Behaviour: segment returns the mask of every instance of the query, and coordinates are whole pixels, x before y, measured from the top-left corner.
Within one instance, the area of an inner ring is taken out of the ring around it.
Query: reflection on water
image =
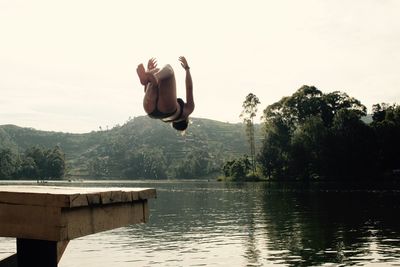
[[[120,186],[132,186],[155,187],[158,192],[158,198],[151,201],[150,223],[122,228],[89,236],[74,240],[70,243],[59,265],[63,267],[80,266],[265,266],[273,265],[286,266],[319,266],[328,264],[335,265],[381,266],[400,265],[400,225],[396,219],[400,209],[400,192],[395,190],[353,190],[301,189],[285,188],[263,183],[232,184],[200,182],[156,182],[152,183],[137,182],[116,184]],[[15,249],[14,240],[0,238],[0,255]],[[108,186],[108,183],[85,184],[83,186]]]

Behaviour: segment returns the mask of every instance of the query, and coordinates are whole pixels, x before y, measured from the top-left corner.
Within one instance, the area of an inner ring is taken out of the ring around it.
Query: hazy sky
[[[176,69],[179,96],[184,97],[184,72],[178,61],[178,56],[185,55],[190,65],[193,77],[196,108],[192,116],[238,123],[242,103],[246,95],[251,92],[257,95],[261,101],[260,110],[297,90],[303,85],[313,85],[325,92],[341,90],[358,99],[371,111],[372,104],[380,102],[400,103],[400,1],[396,0],[226,0],[154,0],[150,1],[118,0],[0,0],[0,124],[12,124],[44,130],[72,132],[86,132],[125,123],[129,117],[145,115],[142,106],[143,89],[140,85],[135,71],[137,64],[155,56],[161,65],[169,63]]]

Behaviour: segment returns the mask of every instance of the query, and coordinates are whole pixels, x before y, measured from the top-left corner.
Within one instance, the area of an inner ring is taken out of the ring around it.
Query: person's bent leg
[[[158,88],[152,84],[150,83],[148,83],[145,87],[145,93],[143,101],[143,107],[147,114],[153,112],[157,105],[158,93]]]
[[[163,69],[157,69],[159,68],[152,69],[146,72],[147,80],[149,82],[158,86],[159,86],[161,80],[166,80],[174,76],[174,72],[172,68],[168,63],[167,65],[162,68]]]
[[[146,86],[146,85],[149,81],[148,82],[148,77],[146,73],[146,71],[143,65],[144,64],[139,64],[136,70],[139,78],[140,79],[140,83],[145,86]]]
[[[174,72],[170,65],[167,65],[161,69],[156,75],[160,77],[159,88],[159,95],[158,106],[159,110],[165,112],[169,112],[174,111],[177,107],[177,103],[176,82]]]
[[[154,73],[154,75],[158,81],[162,80],[167,79],[173,76],[174,74],[173,67],[172,69],[171,65],[168,64],[158,71],[159,72]]]

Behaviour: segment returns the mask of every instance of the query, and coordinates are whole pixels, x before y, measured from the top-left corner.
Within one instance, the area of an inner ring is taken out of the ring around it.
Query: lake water
[[[247,183],[243,184],[183,181],[183,182],[108,182],[76,184],[73,186],[102,186],[152,187],[157,189],[158,198],[150,201],[150,221],[146,224],[130,226],[81,238],[71,241],[59,265],[61,267],[84,266],[220,266],[377,266],[400,266],[400,224],[398,218],[400,211],[400,190],[383,188],[378,190],[361,189],[333,189],[319,187],[296,189],[296,186],[278,186],[265,183]],[[0,256],[15,251],[15,240],[7,238],[0,238]]]

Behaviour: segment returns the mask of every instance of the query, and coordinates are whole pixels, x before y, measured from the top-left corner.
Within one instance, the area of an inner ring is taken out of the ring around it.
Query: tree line
[[[367,115],[365,106],[358,100],[343,92],[337,91],[325,94],[313,86],[303,86],[290,96],[285,97],[269,106],[263,111],[262,122],[263,126],[262,143],[256,157],[257,176],[273,180],[297,180],[306,181],[376,179],[400,170],[400,106],[387,104],[374,104],[372,111],[372,122],[366,124],[362,119]],[[234,179],[240,179],[251,176],[251,157],[246,156],[226,162],[223,167],[223,174]]]
[[[26,149],[22,154],[11,148],[0,148],[0,179],[35,179],[39,180],[55,178],[53,179],[63,178],[65,171],[65,155],[61,148],[57,146],[52,149],[48,149],[38,146],[34,146]]]
[[[104,141],[85,155],[84,156],[87,160],[89,177],[116,179],[204,179],[218,175],[223,162],[219,154],[221,144],[219,140],[211,140],[211,135],[209,127],[203,127],[210,122],[203,120],[194,120],[190,130],[185,136],[182,136],[175,131],[172,131],[169,125],[163,124],[148,118],[144,117],[142,118],[137,118],[119,129],[110,131]]]
[[[107,131],[93,132],[82,134],[72,134],[41,131],[9,125],[0,126],[0,148],[10,148],[14,154],[19,154],[14,151],[24,151],[30,147],[38,145],[48,149],[59,145],[65,153],[66,161],[66,170],[65,177],[72,179],[211,179],[219,175],[222,166],[225,160],[246,152],[246,144],[242,141],[245,135],[241,128],[241,124],[232,124],[206,119],[192,118],[189,131],[183,136],[172,130],[170,126],[144,116],[140,116],[132,119],[122,126],[115,127]]]
[[[112,141],[105,146],[95,152],[89,161],[88,166],[90,177],[106,178],[137,179],[166,179],[170,178],[181,179],[197,179],[207,177],[214,173],[218,173],[223,162],[217,163],[212,153],[202,148],[191,148],[186,151],[183,156],[177,158],[179,150],[174,152],[177,154],[171,154],[170,151],[162,147],[136,146],[131,147],[122,139],[118,139]]]

